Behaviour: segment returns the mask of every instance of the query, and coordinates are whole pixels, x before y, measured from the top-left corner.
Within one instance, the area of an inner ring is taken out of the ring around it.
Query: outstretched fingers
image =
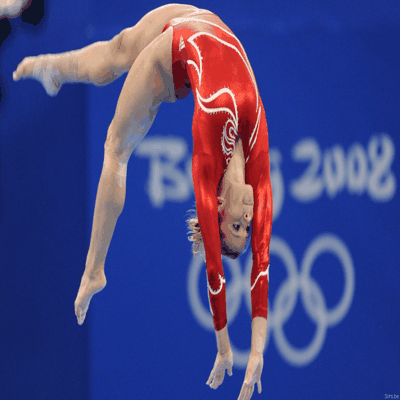
[[[242,386],[242,388],[240,394],[238,398],[238,400],[243,400],[247,399],[248,391],[249,391],[249,387],[245,386],[247,387]]]
[[[224,379],[225,374],[225,370],[224,368],[221,370],[217,371],[217,372],[212,382],[209,386],[214,389],[217,389],[222,383]]]
[[[206,383],[207,385],[211,385],[210,384],[213,380],[215,376],[215,370],[214,368],[211,372],[209,377]]]
[[[254,385],[244,383],[241,390],[238,400],[250,400],[254,391]]]
[[[224,369],[221,369],[221,367],[217,365],[216,367],[215,365],[211,372],[209,378],[206,383],[208,385],[212,388],[215,389],[222,383],[224,376]]]
[[[218,353],[212,370],[206,384],[210,386],[210,388],[216,389],[223,383],[225,375],[225,370],[227,370],[229,376],[232,376],[233,358],[231,352],[229,352],[222,356]]]
[[[250,389],[250,392],[248,398],[245,400],[250,400],[250,398],[251,398],[254,391],[254,389],[255,385],[252,385]]]

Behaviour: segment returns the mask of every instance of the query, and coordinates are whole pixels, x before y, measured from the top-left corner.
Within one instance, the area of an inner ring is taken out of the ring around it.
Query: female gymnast
[[[256,382],[260,394],[267,321],[268,297],[269,248],[272,222],[272,194],[270,180],[268,134],[264,109],[252,69],[241,43],[218,16],[209,11],[189,5],[169,4],[149,12],[133,27],[125,29],[109,41],[98,42],[79,50],[58,54],[24,58],[13,74],[13,79],[30,78],[39,80],[49,95],[55,96],[65,82],[88,82],[98,85],[108,84],[126,72],[128,74],[117,103],[116,111],[108,130],[104,148],[104,162],[97,193],[91,239],[85,269],[75,303],[75,312],[80,325],[84,321],[92,296],[102,290],[106,284],[104,269],[105,260],[116,222],[123,209],[125,199],[127,164],[133,150],[149,130],[161,104],[182,99],[192,90],[195,102],[192,130],[193,136],[192,173],[198,217],[187,221],[192,233],[193,252],[196,256],[200,245],[205,250],[209,298],[216,335],[218,352],[207,384],[215,390],[223,381],[226,369],[232,376],[233,357],[228,336],[226,309],[226,291],[221,254],[233,258],[238,257],[246,242],[252,220],[252,247],[253,263],[251,276],[252,328],[251,352],[239,400],[247,400],[251,398]]]

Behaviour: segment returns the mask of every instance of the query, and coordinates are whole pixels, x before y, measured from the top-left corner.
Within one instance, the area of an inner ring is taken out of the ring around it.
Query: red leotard
[[[270,179],[268,134],[265,113],[253,72],[241,43],[219,18],[213,13],[172,19],[163,30],[173,26],[172,63],[176,98],[180,99],[185,97],[193,90],[195,105],[192,129],[193,139],[192,171],[198,218],[205,248],[208,285],[208,291],[215,329],[219,331],[227,324],[225,281],[222,262],[218,217],[217,192],[218,186],[232,156],[239,134],[242,139],[245,159],[245,182],[253,187],[254,199],[254,214],[252,222],[252,243],[253,263],[251,278],[252,317],[260,316],[267,318],[268,302],[268,292],[269,250],[272,222],[272,193]]]

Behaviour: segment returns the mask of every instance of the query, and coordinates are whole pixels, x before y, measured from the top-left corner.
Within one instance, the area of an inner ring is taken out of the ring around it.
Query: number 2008
[[[297,142],[292,151],[292,159],[297,162],[308,162],[309,164],[302,176],[291,182],[290,190],[293,197],[302,202],[309,202],[315,200],[321,196],[324,190],[331,199],[346,188],[351,195],[361,195],[366,191],[372,200],[380,202],[390,201],[396,192],[396,178],[391,168],[395,154],[395,147],[392,139],[386,134],[372,136],[366,149],[359,143],[355,143],[345,152],[342,146],[336,145],[322,153],[318,143],[312,138],[307,138]]]

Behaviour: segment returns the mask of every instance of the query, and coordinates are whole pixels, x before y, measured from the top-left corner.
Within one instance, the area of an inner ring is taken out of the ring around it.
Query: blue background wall
[[[95,197],[103,159],[103,144],[125,78],[103,88],[86,85],[64,85],[57,97],[49,98],[39,83],[32,81],[12,82],[12,71],[25,56],[69,51],[99,40],[107,40],[126,27],[134,25],[147,11],[166,3],[154,2],[70,1],[66,3],[48,1],[42,21],[33,28],[19,18],[11,20],[12,33],[1,46],[2,100],[0,111],[1,146],[0,223],[0,302],[1,306],[0,399],[117,399],[236,398],[242,385],[251,336],[249,293],[250,249],[235,262],[223,261],[227,279],[229,329],[235,357],[234,374],[215,392],[205,385],[217,351],[207,303],[205,266],[201,259],[192,259],[184,220],[194,201],[191,171],[193,97],[162,106],[151,130],[129,161],[125,207],[117,225],[106,262],[107,288],[93,299],[84,326],[78,326],[72,309],[88,250]],[[384,399],[386,395],[400,395],[400,367],[399,178],[400,74],[400,7],[396,1],[331,1],[302,3],[288,0],[277,2],[193,2],[218,14],[240,39],[252,64],[266,111],[269,128],[275,213],[271,246],[270,305],[262,394],[253,398],[305,399],[342,398]]]

